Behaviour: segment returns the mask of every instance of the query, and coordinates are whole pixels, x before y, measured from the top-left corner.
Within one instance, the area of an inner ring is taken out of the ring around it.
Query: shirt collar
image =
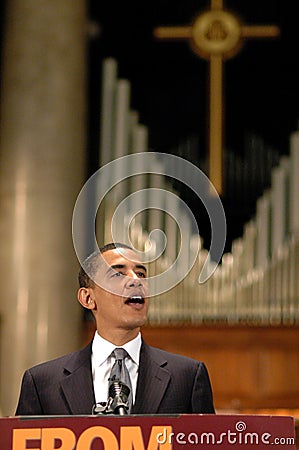
[[[100,336],[96,330],[93,340],[92,345],[92,356],[94,360],[96,366],[102,365],[107,359],[115,348],[124,348],[128,353],[133,361],[139,366],[140,353],[141,343],[141,333],[139,332],[137,336],[132,340],[123,345],[118,347]]]

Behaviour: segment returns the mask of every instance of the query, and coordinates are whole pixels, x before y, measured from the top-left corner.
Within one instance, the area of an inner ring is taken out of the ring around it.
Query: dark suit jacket
[[[167,414],[190,413],[214,413],[212,394],[208,373],[203,363],[186,357],[166,352],[149,346],[142,341],[135,405],[133,405],[132,414]],[[16,415],[90,415],[95,401],[91,368],[91,343],[82,350],[39,365],[27,370],[24,375]]]

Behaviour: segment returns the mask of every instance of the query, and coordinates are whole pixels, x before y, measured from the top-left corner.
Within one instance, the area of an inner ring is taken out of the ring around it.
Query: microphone
[[[116,379],[110,384],[109,389],[109,399],[113,399],[112,400],[110,407],[114,414],[123,415],[127,415],[128,405],[128,398],[130,393],[130,389],[127,385]],[[110,403],[108,399],[108,404]]]
[[[118,379],[114,379],[111,383],[109,387],[108,394],[108,402],[98,403],[93,406],[92,413],[94,415],[109,415],[107,414],[116,415],[127,415],[129,406],[128,405],[128,399],[130,392],[130,388],[125,384]]]

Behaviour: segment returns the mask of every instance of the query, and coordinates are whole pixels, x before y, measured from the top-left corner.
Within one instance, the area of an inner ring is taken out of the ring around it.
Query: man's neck
[[[130,330],[115,330],[113,333],[113,330],[109,330],[109,332],[108,332],[104,330],[97,329],[97,333],[104,339],[112,343],[113,345],[118,346],[122,346],[126,344],[128,342],[136,338],[139,332],[140,332],[140,328],[136,328],[138,329]]]

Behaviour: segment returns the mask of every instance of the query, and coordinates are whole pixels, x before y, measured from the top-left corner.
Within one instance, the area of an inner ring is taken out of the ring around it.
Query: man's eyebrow
[[[117,269],[121,269],[125,267],[124,266],[123,264],[114,264],[116,265],[112,265],[107,268],[106,273],[107,275],[110,271],[111,272]]]
[[[137,264],[135,267],[139,269],[141,269],[145,271],[146,273],[147,271],[147,270],[145,266],[141,264]]]
[[[106,272],[107,274],[112,271],[115,270],[119,269],[123,269],[127,266],[124,264],[114,264],[109,267]],[[140,269],[144,270],[145,273],[147,273],[147,270],[145,266],[141,264],[136,264],[134,268],[136,269]]]

